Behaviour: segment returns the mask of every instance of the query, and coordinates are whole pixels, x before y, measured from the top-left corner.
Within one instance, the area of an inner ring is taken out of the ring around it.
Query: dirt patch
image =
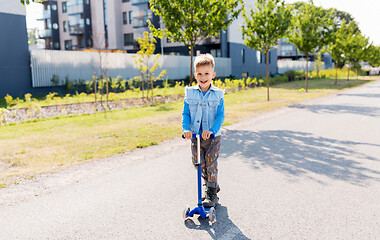
[[[5,163],[1,161],[0,162],[0,176],[2,172],[7,170],[8,168],[9,170],[9,164]]]

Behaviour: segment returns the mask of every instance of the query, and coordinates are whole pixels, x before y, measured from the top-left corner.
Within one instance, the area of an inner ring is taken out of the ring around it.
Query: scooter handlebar
[[[192,139],[196,138],[197,136],[197,134],[193,133],[192,135]],[[214,139],[215,137],[214,133],[213,135],[212,133],[210,136],[210,139]],[[182,138],[185,139],[184,135],[182,133]]]

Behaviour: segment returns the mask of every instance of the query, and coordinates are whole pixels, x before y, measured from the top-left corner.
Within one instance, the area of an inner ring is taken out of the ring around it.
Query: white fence
[[[67,51],[41,50],[30,50],[31,57],[32,83],[32,87],[45,87],[52,86],[51,78],[55,75],[59,76],[60,81],[59,85],[63,85],[67,76],[71,80],[82,79],[86,81],[91,79],[95,72],[99,76],[102,68],[104,72],[107,68],[109,77],[115,77],[119,75],[126,79],[140,75],[133,57],[137,54],[117,53],[105,53],[89,52]],[[167,72],[163,79],[183,79],[190,74],[190,56],[174,56],[164,55],[158,59],[160,66],[156,71],[156,76],[165,68]],[[218,77],[225,77],[231,75],[231,59],[227,58],[215,58],[216,65],[215,69]]]
[[[306,71],[306,61],[304,60],[297,61],[291,60],[278,60],[277,63],[278,69],[278,73],[281,74],[282,74],[290,70],[294,70],[299,71],[297,70],[302,70]],[[309,60],[308,65],[308,70],[311,71],[313,70],[314,65],[313,63],[315,62],[310,62]]]

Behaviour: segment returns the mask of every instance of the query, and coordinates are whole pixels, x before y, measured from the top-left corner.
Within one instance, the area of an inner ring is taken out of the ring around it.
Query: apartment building
[[[298,60],[306,57],[301,53],[294,44],[290,43],[287,38],[283,38],[278,41],[277,50],[278,59],[281,60],[287,59],[292,60]],[[333,66],[333,61],[330,55],[326,53],[322,53],[322,60],[324,63],[324,67],[327,68],[332,68]],[[310,57],[310,61],[314,61],[316,56],[313,53]]]
[[[63,50],[75,50],[88,48],[105,49],[116,49],[125,50],[129,52],[135,52],[139,49],[136,43],[136,38],[142,36],[143,31],[148,31],[147,20],[151,19],[154,24],[158,22],[158,18],[153,16],[148,7],[149,0],[55,0],[43,1],[43,17],[37,20],[44,21],[44,28],[38,31],[38,37],[45,40],[46,49]]]
[[[136,53],[139,49],[135,38],[142,37],[143,31],[149,31],[147,23],[148,18],[157,27],[163,27],[158,16],[155,16],[149,8],[149,0],[50,0],[42,3],[44,8],[43,17],[39,20],[44,21],[45,28],[39,31],[39,38],[45,39],[47,49],[66,50],[74,50],[90,48],[115,50],[116,49],[124,50],[130,53]],[[250,49],[243,44],[242,33],[238,30],[243,23],[242,17],[240,17],[225,31],[221,31],[219,36],[207,38],[199,43],[194,50],[194,54],[209,53],[216,57],[232,58],[232,71],[233,75],[238,77],[255,76],[265,76],[265,63],[263,55],[260,51]],[[172,42],[166,38],[161,39],[163,40],[158,39],[156,46],[156,53],[168,55],[189,55],[189,49],[181,43]],[[274,75],[277,71],[276,66],[277,56],[276,51],[270,51],[270,64],[269,69]],[[254,2],[251,0],[244,1],[248,3]]]

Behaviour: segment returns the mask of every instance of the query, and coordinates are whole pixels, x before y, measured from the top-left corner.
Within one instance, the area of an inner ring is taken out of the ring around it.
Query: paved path
[[[242,239],[380,239],[380,80],[373,83],[332,96],[295,105],[253,118],[228,127],[225,132],[219,166],[220,204],[217,208],[217,223],[209,225],[208,220],[195,217],[184,222],[182,218],[182,211],[187,204],[193,206],[196,202],[196,174],[190,160],[189,142],[176,139],[147,149],[139,150],[100,161],[75,167],[71,170],[50,176],[43,176],[31,183],[0,190],[0,239]]]

